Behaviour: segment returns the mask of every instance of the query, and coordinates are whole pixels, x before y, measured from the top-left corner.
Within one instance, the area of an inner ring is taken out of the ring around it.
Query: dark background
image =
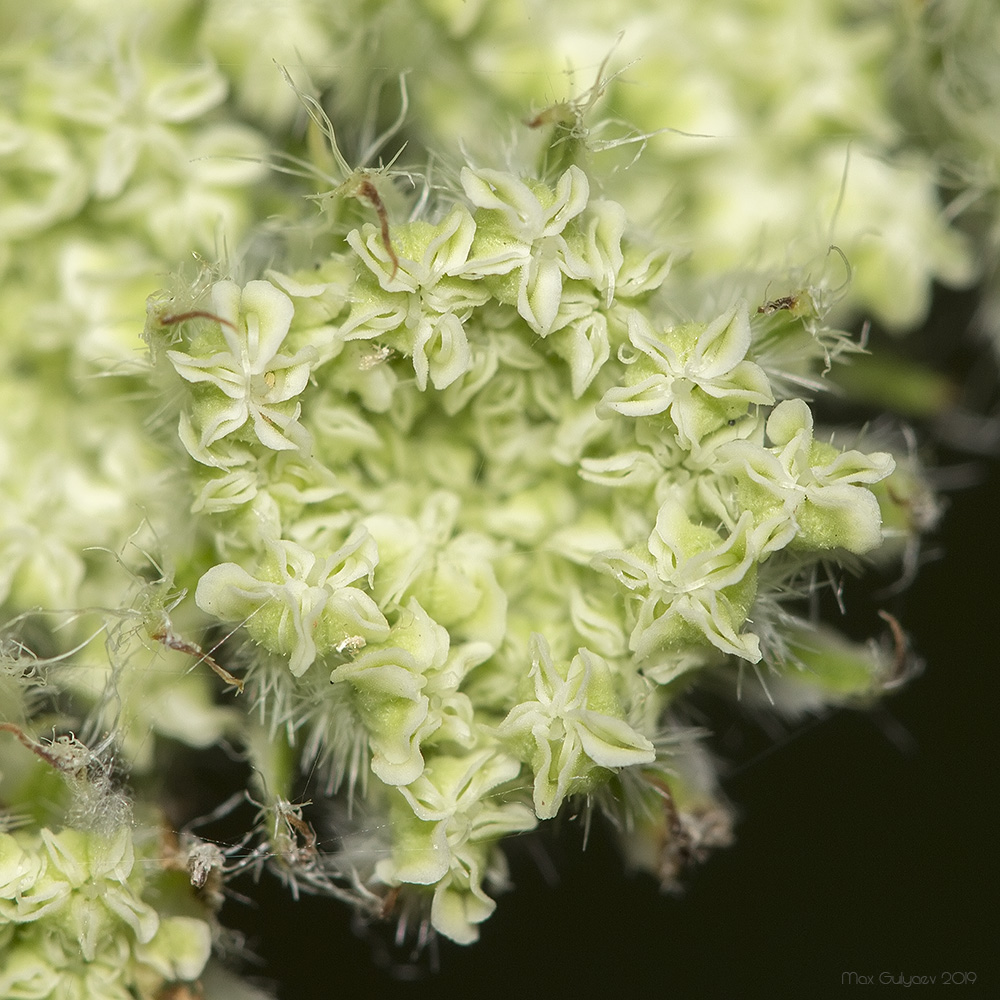
[[[264,964],[243,972],[270,982],[282,1000],[318,1000],[330,997],[573,996],[703,998],[844,995],[844,973],[874,976],[874,987],[899,991],[878,979],[954,973],[953,994],[997,993],[996,761],[997,669],[1000,461],[955,447],[954,431],[931,422],[919,428],[924,439],[937,437],[936,461],[965,487],[947,493],[947,514],[929,546],[941,555],[923,567],[913,587],[887,605],[902,622],[927,669],[907,687],[867,713],[842,710],[792,728],[782,738],[766,735],[750,720],[734,720],[723,737],[732,770],[723,787],[740,812],[736,844],[693,872],[684,897],[663,896],[650,878],[624,874],[606,833],[595,828],[584,852],[580,825],[565,821],[542,841],[560,874],[557,884],[548,884],[523,843],[509,851],[516,890],[502,897],[478,944],[463,949],[443,940],[415,964],[352,929],[349,914],[337,903],[307,898],[293,905],[277,885],[266,880],[254,890],[260,908],[228,904],[226,919],[245,928]],[[904,349],[952,373],[967,405],[987,412],[995,382],[990,353],[964,334],[972,299],[941,293],[929,327]],[[873,606],[864,584],[847,591],[848,628],[869,622]]]

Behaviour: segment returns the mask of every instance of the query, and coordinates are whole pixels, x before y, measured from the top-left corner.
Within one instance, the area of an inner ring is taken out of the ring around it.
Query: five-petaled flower
[[[393,812],[403,833],[391,858],[380,860],[375,871],[386,884],[410,883],[435,886],[431,907],[432,924],[452,939],[465,944],[478,938],[477,926],[493,912],[495,904],[482,887],[496,843],[503,836],[532,829],[537,821],[530,808],[513,794],[495,798],[495,789],[509,785],[518,775],[521,766],[515,758],[490,748],[462,756],[436,755],[418,779],[399,791],[406,804],[396,800]]]
[[[755,514],[761,526],[757,531],[761,557],[792,543],[814,550],[843,549],[861,555],[881,544],[881,512],[875,495],[865,487],[885,479],[896,465],[889,453],[865,454],[855,450],[841,452],[832,445],[814,440],[812,415],[806,402],[793,398],[776,405],[765,426],[773,447],[769,449],[747,440],[728,443],[720,452],[729,468],[737,477],[737,496],[741,504]]]
[[[468,209],[459,205],[436,227],[420,220],[397,228],[394,237],[399,263],[389,260],[376,228],[367,225],[364,232],[352,231],[346,240],[379,284],[364,281],[353,303],[351,315],[339,334],[346,340],[378,336],[386,343],[411,354],[418,388],[425,391],[429,380],[440,391],[462,376],[472,364],[472,355],[463,325],[475,307],[483,305],[490,297],[481,283],[462,279],[476,227]]]
[[[745,359],[751,343],[751,333],[746,305],[740,302],[707,325],[693,324],[676,327],[658,336],[645,316],[633,309],[628,316],[628,338],[638,353],[627,370],[628,384],[609,389],[602,398],[601,409],[635,417],[651,416],[668,410],[681,442],[690,447],[696,445],[707,433],[744,414],[751,404],[770,404],[774,400],[767,378],[761,366]]]
[[[642,600],[628,646],[640,660],[685,648],[693,642],[708,642],[720,650],[755,663],[762,658],[757,635],[741,631],[756,593],[756,562],[758,555],[752,536],[753,518],[746,512],[725,539],[712,528],[691,522],[680,494],[669,496],[660,507],[655,526],[648,539],[646,553],[621,550],[598,553],[592,564],[613,576]],[[658,676],[656,663],[646,666],[647,675]]]
[[[250,636],[273,652],[289,657],[289,667],[294,676],[302,675],[315,660],[348,637],[359,636],[366,641],[382,641],[389,635],[389,626],[375,602],[363,588],[353,585],[364,577],[370,577],[378,556],[368,531],[359,526],[337,551],[322,559],[302,546],[287,540],[270,540],[267,556],[254,574],[231,562],[215,565],[200,578],[195,597],[198,607],[222,620],[244,623]]]
[[[498,298],[515,306],[522,317],[537,334],[546,336],[559,325],[557,319],[562,301],[564,277],[586,277],[594,264],[579,252],[584,248],[571,249],[566,238],[567,225],[586,209],[589,196],[589,183],[585,174],[577,167],[571,167],[559,178],[554,191],[539,183],[531,183],[501,171],[463,169],[461,178],[466,195],[479,210],[476,215],[477,229],[470,269],[476,269],[476,258],[482,262],[477,273],[504,276],[493,279],[492,288]]]
[[[208,451],[214,443],[238,431],[250,420],[259,443],[273,450],[292,450],[300,446],[287,435],[299,417],[300,405],[292,400],[304,390],[310,376],[312,351],[305,349],[290,357],[278,352],[288,332],[294,310],[290,298],[266,280],[250,281],[242,290],[232,281],[217,282],[212,289],[213,314],[221,321],[218,325],[228,349],[203,358],[173,350],[166,353],[179,375],[190,383],[206,383],[218,391],[197,395],[192,408],[201,435],[191,434],[191,416],[182,412],[181,437],[194,458],[206,464],[216,465]]]
[[[498,728],[498,734],[516,754],[529,763],[535,776],[533,796],[536,815],[541,819],[553,818],[566,795],[586,791],[602,769],[615,769],[652,762],[655,758],[653,743],[632,728],[622,716],[622,707],[614,689],[612,671],[605,660],[583,647],[567,666],[556,667],[545,639],[536,633],[532,637],[532,668],[530,673],[534,696],[514,707]]]

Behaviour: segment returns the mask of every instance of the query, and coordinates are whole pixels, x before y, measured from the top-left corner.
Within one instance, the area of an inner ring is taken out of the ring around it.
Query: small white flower
[[[490,916],[496,905],[483,888],[496,842],[503,836],[532,829],[537,821],[530,808],[515,795],[494,796],[494,790],[515,780],[521,770],[517,759],[493,749],[484,749],[465,756],[435,755],[419,778],[400,791],[407,805],[396,802],[394,812],[398,832],[392,858],[380,861],[376,870],[379,878],[389,884],[407,883],[435,886],[431,909],[432,927],[458,943],[469,944],[478,937],[478,924]]]
[[[498,221],[483,219],[483,212],[477,215],[477,236],[469,269],[476,269],[476,257],[485,261],[480,274],[512,274],[515,287],[502,289],[500,297],[509,300],[536,333],[546,337],[556,326],[562,297],[564,277],[575,276],[570,260],[580,268],[581,275],[600,265],[600,258],[612,253],[597,240],[598,223],[592,236],[592,246],[582,255],[569,249],[564,232],[568,224],[586,209],[589,195],[589,182],[581,170],[573,165],[561,176],[554,190],[537,183],[532,184],[502,171],[462,169],[462,183],[468,197],[477,208],[497,213]]]
[[[613,690],[610,667],[602,658],[583,648],[563,671],[557,670],[545,639],[536,633],[532,638],[532,668],[530,674],[534,689],[534,698],[515,705],[498,729],[498,735],[529,763],[534,773],[534,803],[536,815],[541,819],[554,817],[566,795],[586,789],[588,779],[596,768],[615,769],[654,761],[655,753],[652,743],[633,729],[623,718]]]
[[[198,583],[195,597],[198,607],[222,620],[245,623],[250,636],[270,650],[289,657],[289,665],[294,677],[303,674],[317,657],[334,648],[344,637],[359,635],[370,641],[382,641],[389,633],[389,626],[370,595],[352,584],[372,573],[378,558],[374,543],[365,528],[359,528],[333,553],[323,560],[307,549],[288,540],[272,541],[264,565],[253,574],[234,563],[223,563],[208,570]]]
[[[880,507],[873,493],[866,486],[884,480],[896,466],[890,454],[878,452],[866,455],[855,450],[840,452],[834,446],[813,440],[813,417],[806,402],[795,398],[777,404],[766,423],[767,434],[774,447],[769,449],[746,440],[725,445],[721,452],[730,471],[737,477],[739,500],[763,522],[758,532],[762,555],[775,551],[794,541],[812,549],[842,548],[859,555],[876,547],[882,540]]]
[[[429,379],[436,389],[445,389],[469,370],[473,359],[463,325],[475,308],[487,302],[489,294],[481,282],[462,279],[476,227],[468,209],[457,205],[437,227],[417,221],[398,228],[393,237],[398,260],[390,260],[376,228],[366,225],[363,234],[356,230],[347,235],[348,243],[377,280],[379,288],[371,288],[355,301],[350,318],[339,334],[346,339],[381,335],[403,352],[411,355],[418,389],[425,390]]]
[[[641,597],[641,605],[628,647],[642,660],[661,650],[674,650],[705,640],[723,652],[757,663],[761,657],[758,637],[750,631],[741,632],[756,591],[756,551],[752,544],[753,518],[746,512],[725,540],[713,529],[693,523],[679,494],[665,499],[647,543],[648,554],[621,550],[602,553],[593,559],[595,567],[615,576],[624,587]]]
[[[304,349],[292,357],[277,353],[288,332],[294,310],[290,298],[265,280],[250,281],[242,290],[232,281],[223,281],[214,285],[212,291],[213,312],[222,322],[218,325],[229,349],[204,358],[169,350],[167,356],[180,376],[191,383],[207,383],[219,391],[210,398],[199,400],[195,408],[201,430],[198,448],[204,449],[241,428],[250,420],[257,439],[266,447],[276,450],[291,450],[299,447],[288,435],[300,412],[300,404],[290,402],[305,389],[309,378],[312,353]]]
[[[752,340],[746,304],[740,302],[709,324],[674,328],[658,336],[647,319],[635,309],[628,316],[629,341],[640,353],[629,372],[630,384],[609,389],[601,403],[602,408],[635,417],[651,416],[668,410],[682,442],[693,446],[709,431],[746,412],[749,405],[773,403],[773,397],[765,374],[760,366],[745,359]]]

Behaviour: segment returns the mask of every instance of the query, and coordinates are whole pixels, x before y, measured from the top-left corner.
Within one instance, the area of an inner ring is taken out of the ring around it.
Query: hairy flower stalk
[[[755,45],[729,46],[714,16],[622,6],[621,38],[584,2],[579,66],[599,67],[594,82],[561,99],[521,89],[530,74],[497,71],[476,87],[487,53],[533,52],[543,78],[570,42],[557,28],[535,47],[486,5],[397,0],[361,17],[362,5],[284,4],[272,54],[287,70],[261,62],[271,5],[164,2],[119,11],[110,35],[92,3],[72,4],[65,33],[37,34],[32,12],[12,13],[0,76],[9,99],[0,123],[0,393],[0,597],[6,621],[0,652],[0,940],[3,995],[158,997],[210,977],[224,996],[240,984],[208,966],[225,877],[270,864],[291,890],[332,894],[374,919],[406,919],[463,944],[474,942],[508,880],[502,845],[585,799],[613,818],[627,859],[674,888],[688,861],[731,839],[730,820],[705,743],[682,723],[687,693],[705,684],[792,717],[832,704],[864,704],[903,680],[907,666],[900,623],[885,617],[895,650],[849,642],[809,607],[818,579],[903,557],[907,573],[938,512],[914,454],[890,438],[818,427],[813,405],[831,369],[863,350],[841,327],[861,309],[901,328],[920,320],[931,279],[970,280],[969,240],[934,203],[935,177],[916,149],[901,149],[887,84],[877,70],[892,20],[839,0],[806,4],[836,46],[835,66],[813,67],[816,101],[800,100],[794,48],[786,48],[789,100],[781,115],[755,76]],[[251,762],[256,825],[225,850],[197,838],[197,811],[166,793],[156,773],[184,746],[202,751],[225,740]],[[681,36],[699,56],[687,109],[665,105],[689,57],[635,64],[638,88],[623,85],[647,39]],[[377,35],[382,65],[400,70],[398,97],[357,63]],[[772,30],[792,46],[800,7],[775,0]],[[400,44],[441,54],[438,74],[399,63]],[[749,207],[769,183],[789,204],[748,221]],[[825,218],[813,213],[821,177]]]

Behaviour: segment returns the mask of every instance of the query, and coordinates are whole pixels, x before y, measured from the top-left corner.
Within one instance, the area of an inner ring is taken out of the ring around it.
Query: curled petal
[[[433,318],[425,316],[421,321],[415,336],[413,346],[413,362],[417,387],[422,391],[426,388],[428,376],[436,389],[441,390],[452,384],[469,370],[472,362],[471,352],[462,323],[456,315],[450,313]]]
[[[268,281],[257,280],[248,282],[243,288],[240,300],[240,307],[246,326],[246,348],[250,363],[250,374],[261,374],[272,367],[271,363],[288,332],[294,312],[294,307],[290,298]]]
[[[768,437],[772,443],[780,447],[787,445],[799,434],[804,432],[808,438],[812,439],[813,427],[813,418],[807,403],[799,398],[781,401],[773,410],[768,418],[766,428]]]
[[[704,379],[713,379],[732,371],[745,358],[750,345],[751,335],[748,313],[745,302],[735,306],[706,326],[698,338],[691,359],[691,365]]]
[[[522,278],[519,286],[517,306],[518,311],[533,330],[542,336],[548,335],[553,328],[560,306],[563,284],[563,274],[559,260],[553,258],[532,258],[522,271]]]
[[[615,769],[649,763],[655,759],[655,750],[650,740],[636,732],[625,720],[587,710],[581,716],[579,735],[583,751],[594,763],[606,768]]]

